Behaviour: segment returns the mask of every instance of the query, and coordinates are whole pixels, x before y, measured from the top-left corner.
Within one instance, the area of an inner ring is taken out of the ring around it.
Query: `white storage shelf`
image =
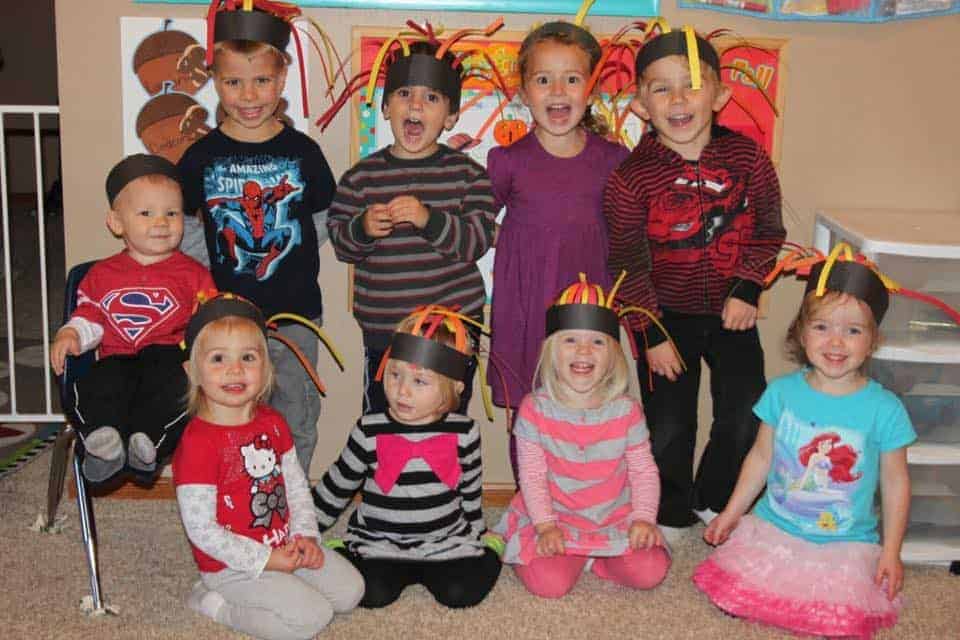
[[[902,554],[905,562],[945,564],[960,561],[960,330],[945,313],[925,303],[894,294],[881,326],[883,339],[870,364],[870,375],[901,397],[918,433],[918,441],[907,451],[913,489],[910,522]],[[875,262],[884,274],[905,287],[935,296],[960,309],[960,211],[913,211],[847,208],[818,211],[815,224],[814,245],[825,253],[842,240]]]

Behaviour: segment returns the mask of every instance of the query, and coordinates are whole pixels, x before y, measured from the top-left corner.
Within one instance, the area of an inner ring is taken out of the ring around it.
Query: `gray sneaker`
[[[134,470],[146,472],[153,472],[156,468],[156,449],[153,443],[145,433],[141,432],[136,432],[130,436],[128,443],[128,454],[129,464]]]
[[[121,437],[118,431],[113,427],[107,426],[98,428],[83,438],[85,454],[82,466],[83,473],[87,480],[94,482],[103,482],[124,468],[125,456]]]

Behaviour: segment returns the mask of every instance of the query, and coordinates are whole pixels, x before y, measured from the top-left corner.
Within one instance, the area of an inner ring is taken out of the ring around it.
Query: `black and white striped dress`
[[[436,561],[479,556],[483,554],[484,546],[481,537],[486,531],[481,506],[481,450],[479,429],[471,418],[452,413],[429,425],[403,425],[382,413],[360,417],[340,456],[313,490],[320,529],[324,530],[332,526],[357,491],[361,490],[361,502],[351,516],[344,541],[349,551],[362,557]],[[441,481],[422,458],[412,458],[407,462],[394,486],[385,494],[374,478],[378,467],[376,446],[378,435],[392,434],[415,442],[449,432],[457,435],[457,451],[461,472],[457,488],[453,490]]]

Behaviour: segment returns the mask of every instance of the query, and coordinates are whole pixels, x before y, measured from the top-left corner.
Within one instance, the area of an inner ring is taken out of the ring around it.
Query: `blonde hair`
[[[265,370],[265,380],[262,388],[255,398],[255,403],[258,404],[270,395],[274,384],[274,368],[270,359],[265,336],[259,327],[251,320],[237,316],[227,316],[213,321],[204,326],[195,338],[189,357],[187,371],[189,386],[186,398],[187,410],[188,415],[196,415],[200,409],[204,406],[205,398],[199,383],[199,371],[201,354],[206,340],[214,333],[250,332],[258,336],[258,349],[261,353]]]
[[[444,412],[449,412],[459,408],[462,391],[464,386],[463,381],[453,379],[434,371],[436,375],[443,401],[440,409]],[[426,339],[430,339],[452,348],[456,348],[456,335],[451,329],[447,327],[445,322],[441,322],[431,337]],[[420,335],[413,332],[414,328],[419,319],[419,315],[412,315],[405,318],[397,327],[396,332],[408,333],[414,335]],[[469,336],[466,345],[461,352],[468,356],[473,356],[473,350]]]
[[[249,40],[226,40],[215,43],[213,63],[207,69],[216,74],[217,59],[220,53],[227,51],[247,57],[253,57],[267,52],[273,59],[277,70],[285,67],[292,63],[292,59],[288,53],[280,50],[268,43]]]
[[[811,291],[805,295],[799,311],[789,327],[785,340],[785,350],[787,358],[802,366],[809,367],[811,364],[802,343],[803,333],[814,316],[821,312],[852,299],[856,301],[865,311],[865,315],[867,319],[867,329],[871,335],[870,355],[874,352],[879,345],[881,336],[872,311],[866,303],[850,294],[836,291],[827,291],[823,296],[817,296],[815,291]],[[861,368],[862,374],[867,363],[866,358]]]
[[[543,342],[533,380],[533,388],[544,390],[550,399],[561,404],[565,403],[566,398],[558,371],[556,352],[559,341],[568,330],[559,330],[548,336]],[[597,332],[605,338],[610,354],[610,364],[598,386],[601,393],[601,404],[605,404],[627,392],[629,372],[627,361],[619,342],[603,332]]]

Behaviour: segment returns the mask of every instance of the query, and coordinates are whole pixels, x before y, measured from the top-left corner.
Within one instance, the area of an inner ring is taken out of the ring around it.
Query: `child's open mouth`
[[[555,105],[551,105],[547,107],[547,114],[550,119],[554,121],[563,121],[569,117],[571,110],[570,105],[559,104]]]
[[[246,388],[246,384],[240,383],[231,384],[223,385],[222,386],[223,391],[229,394],[239,394],[244,392]]]
[[[425,128],[423,124],[419,119],[409,118],[404,121],[403,127],[404,135],[410,138],[419,138],[423,133]]]
[[[668,117],[668,121],[671,126],[678,127],[683,127],[689,124],[693,119],[693,114],[682,114],[680,115],[674,115]]]
[[[569,366],[572,372],[577,375],[588,375],[592,373],[595,368],[595,365],[591,363],[581,362],[575,362]]]
[[[251,120],[255,119],[259,117],[263,109],[262,107],[252,107],[248,108],[242,108],[238,109],[238,114],[239,112],[241,118],[247,120]]]

